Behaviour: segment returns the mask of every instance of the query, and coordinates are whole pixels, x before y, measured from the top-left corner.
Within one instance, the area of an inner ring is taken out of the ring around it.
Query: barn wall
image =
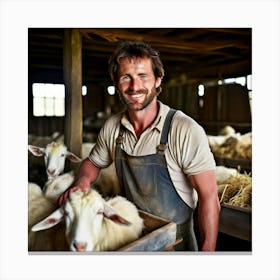
[[[239,132],[244,133],[251,130],[251,115],[247,89],[239,84],[235,84],[211,86],[205,87],[205,93],[203,97],[199,97],[197,93],[197,88],[198,84],[172,84],[164,83],[163,90],[159,97],[161,101],[167,104],[171,107],[181,110],[199,122],[209,134],[217,134],[219,130],[227,124],[231,125]],[[47,73],[39,78],[36,74],[30,75],[28,91],[28,132],[39,136],[50,135],[57,131],[63,133],[64,129],[64,117],[33,117],[32,112],[32,82],[44,82],[63,83],[62,79],[62,75],[54,72],[51,74]],[[117,93],[113,96],[108,96],[106,85],[87,84],[87,95],[82,97],[83,103],[83,119],[90,117],[95,118],[97,112],[103,111],[109,113],[116,113],[123,109],[123,107],[118,98]],[[203,99],[203,107],[199,107],[199,99]],[[88,129],[84,129],[88,132]]]
[[[251,131],[251,114],[249,101],[248,92],[247,88],[238,84],[225,84],[227,85],[214,86],[206,87],[204,95],[202,98],[203,102],[203,106],[199,112],[199,121],[205,128],[209,133],[213,134],[217,134],[221,128],[222,128],[226,125],[230,125],[234,127],[238,132],[245,133]]]
[[[247,88],[238,84],[228,84],[213,86],[206,86],[204,96],[199,98],[198,93],[198,84],[183,84],[179,85],[175,84],[173,85],[168,85],[163,91],[159,98],[161,100],[165,103],[174,108],[181,110],[193,118],[201,124],[208,134],[217,134],[226,125],[232,125],[238,132],[245,133],[251,131],[251,114]]]
[[[83,96],[82,100],[83,102],[83,116],[84,118],[92,115],[96,112],[103,110],[105,106],[104,98],[105,92],[104,94],[104,89],[102,86],[98,86],[93,84],[88,84],[87,87],[87,95]]]
[[[163,88],[163,92],[159,95],[159,100],[160,100],[169,106],[176,109],[180,110],[184,112],[188,115],[195,119],[199,118],[198,102],[197,87],[196,85],[180,84],[176,84],[174,85],[167,85],[169,86]]]

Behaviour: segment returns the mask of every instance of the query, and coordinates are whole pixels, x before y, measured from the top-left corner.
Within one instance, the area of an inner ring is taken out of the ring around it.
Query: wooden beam
[[[130,31],[126,29],[107,29],[101,28],[97,29],[95,28],[91,29],[83,28],[79,32],[88,39],[90,38],[90,34],[94,34],[99,36],[111,43],[115,43],[121,40],[141,40],[145,41],[150,42],[155,49],[157,49],[163,46],[170,49],[181,50],[202,50],[213,51],[226,48],[235,47],[237,44],[239,48],[243,48],[247,49],[251,47],[247,42],[243,42],[242,40],[235,41],[231,40],[216,40],[209,43],[209,41],[205,42],[200,41],[196,40],[181,40],[176,37],[172,41],[172,37],[166,38],[158,36],[154,36],[150,34],[140,34]],[[186,34],[188,32],[194,32],[191,30],[186,30]]]
[[[81,157],[82,137],[82,68],[82,42],[80,34],[78,29],[66,29],[64,35],[63,62],[64,73],[65,93],[65,143],[70,151]]]

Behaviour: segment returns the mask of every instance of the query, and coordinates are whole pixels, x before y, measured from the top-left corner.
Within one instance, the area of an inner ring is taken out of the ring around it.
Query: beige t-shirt
[[[168,136],[168,145],[165,153],[168,169],[173,183],[179,195],[190,207],[195,208],[197,201],[197,193],[188,183],[187,176],[215,169],[215,163],[213,155],[210,150],[206,135],[202,127],[196,122],[181,111],[177,111],[173,118]],[[115,141],[119,134],[120,121],[126,129],[123,136],[123,141],[121,148],[130,155],[135,156],[142,156],[157,153],[156,149],[160,142],[161,133],[165,119],[170,107],[158,101],[159,105],[159,113],[153,124],[144,131],[138,139],[131,124],[128,119],[126,114],[123,112],[113,116],[108,119],[100,131],[97,141],[89,156],[92,163],[101,168],[105,168],[111,164],[115,157]]]

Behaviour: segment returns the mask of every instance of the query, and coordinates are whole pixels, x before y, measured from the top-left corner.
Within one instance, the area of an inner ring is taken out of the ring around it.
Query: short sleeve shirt
[[[197,205],[197,192],[189,185],[188,176],[215,169],[215,162],[209,146],[206,134],[202,128],[195,120],[178,110],[173,117],[168,136],[168,144],[165,153],[168,170],[175,189],[186,204],[193,208]],[[126,129],[123,136],[123,141],[121,148],[130,155],[135,156],[142,156],[156,153],[158,144],[160,144],[161,132],[163,128],[164,122],[170,107],[158,101],[159,105],[159,113],[152,125],[145,130],[138,139],[132,125],[129,121],[125,111],[117,114],[108,119],[100,131],[96,144],[90,153],[89,158],[93,164],[100,168],[104,168],[110,165],[114,161],[115,155],[115,143],[119,133],[121,122]]]

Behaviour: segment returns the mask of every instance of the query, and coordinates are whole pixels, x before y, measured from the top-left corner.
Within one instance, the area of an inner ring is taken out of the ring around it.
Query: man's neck
[[[153,123],[156,118],[158,114],[159,106],[156,99],[149,106],[142,110],[138,111],[128,111],[129,118],[132,125],[134,129],[136,136],[139,138],[142,133]]]

